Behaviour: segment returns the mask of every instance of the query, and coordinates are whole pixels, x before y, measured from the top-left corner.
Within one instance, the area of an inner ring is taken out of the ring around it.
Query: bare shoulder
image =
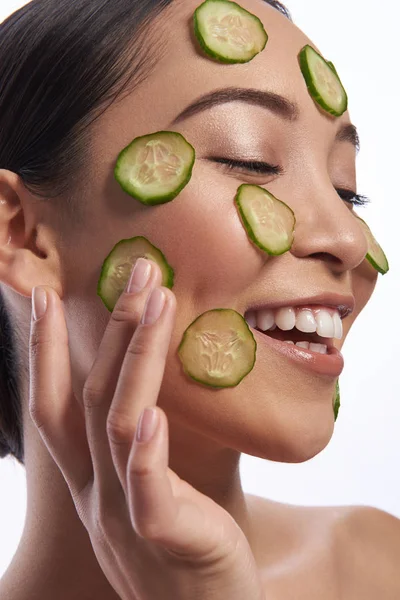
[[[342,513],[336,516],[334,529],[337,543],[339,576],[350,598],[354,597],[377,598],[384,600],[398,600],[400,596],[400,573],[399,568],[400,546],[400,520],[394,516],[382,510],[367,506],[356,506],[352,507],[344,507]]]
[[[317,599],[332,600],[342,599],[351,600],[400,600],[400,571],[398,566],[400,554],[400,520],[388,513],[377,508],[362,506],[336,506],[310,507],[290,505],[248,495],[253,511],[255,527],[258,535],[254,544],[255,556],[260,569],[265,575],[265,580],[278,597],[292,597],[295,593],[297,598],[311,600]]]

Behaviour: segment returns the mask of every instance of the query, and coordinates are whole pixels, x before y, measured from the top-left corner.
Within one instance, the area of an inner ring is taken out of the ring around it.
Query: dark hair
[[[82,210],[82,203],[75,203],[71,194],[77,171],[84,166],[87,153],[89,126],[120,94],[135,87],[148,76],[157,59],[160,47],[152,37],[149,26],[174,0],[32,0],[29,4],[14,13],[0,25],[0,168],[7,169],[19,175],[27,188],[42,201],[57,201],[62,197],[60,209],[74,215],[74,223]],[[0,285],[0,459],[11,454],[24,466],[24,450],[22,408],[19,393],[20,376],[24,366],[17,352],[18,325],[7,311]],[[275,0],[265,1],[290,19],[290,14],[282,4]]]

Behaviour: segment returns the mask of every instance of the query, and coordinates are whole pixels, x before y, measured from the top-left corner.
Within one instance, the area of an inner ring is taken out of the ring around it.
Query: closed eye
[[[229,170],[245,170],[254,172],[261,175],[280,175],[284,173],[284,169],[278,165],[272,165],[268,163],[260,161],[251,161],[237,160],[220,157],[211,157],[208,159],[221,164]],[[369,198],[363,195],[357,194],[351,190],[336,188],[338,195],[345,201],[353,205],[362,206],[371,202]]]

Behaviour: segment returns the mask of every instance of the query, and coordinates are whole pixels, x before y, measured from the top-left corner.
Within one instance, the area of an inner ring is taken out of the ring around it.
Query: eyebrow
[[[170,124],[170,126],[174,125],[180,122],[215,106],[234,101],[239,101],[263,107],[269,110],[275,114],[288,121],[294,121],[299,118],[300,112],[298,105],[278,94],[272,92],[249,88],[228,87],[216,90],[201,96],[194,101],[181,112],[178,115]],[[360,142],[356,127],[352,124],[346,124],[340,128],[336,135],[336,141],[349,142],[354,146],[358,152],[360,148]]]

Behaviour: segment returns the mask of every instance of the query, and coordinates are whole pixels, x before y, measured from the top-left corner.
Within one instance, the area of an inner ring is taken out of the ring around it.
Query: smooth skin
[[[53,289],[62,301],[68,332],[73,392],[82,399],[84,386],[95,360],[111,316],[95,293],[103,261],[118,240],[142,234],[163,251],[177,274],[173,292],[178,306],[157,403],[168,419],[168,467],[182,480],[223,508],[238,524],[248,542],[269,598],[309,600],[397,599],[400,595],[396,558],[400,550],[399,520],[383,511],[367,507],[313,508],[291,506],[243,493],[238,465],[241,452],[271,460],[302,463],[326,448],[334,429],[332,400],[336,380],[312,374],[263,346],[253,370],[237,387],[218,391],[200,386],[185,375],[176,352],[186,327],[200,314],[215,307],[232,308],[242,314],[252,305],[281,301],[290,306],[295,298],[330,292],[355,296],[355,311],[343,320],[344,338],[336,344],[341,349],[351,327],[373,293],[378,274],[365,259],[367,241],[349,205],[340,198],[334,188],[356,189],[355,150],[351,143],[334,140],[341,125],[351,122],[348,112],[337,119],[323,113],[310,98],[297,62],[298,51],[310,41],[298,28],[260,0],[242,0],[241,5],[261,18],[270,37],[266,49],[246,65],[221,65],[204,56],[194,41],[189,24],[199,1],[176,2],[153,27],[155,41],[163,40],[165,49],[154,70],[135,92],[119,99],[92,126],[91,155],[83,173],[77,173],[75,194],[85,203],[83,217],[79,222],[61,219],[57,203],[41,203],[29,193],[15,174],[0,170],[0,277],[21,331],[27,373],[22,386],[28,498],[26,523],[20,545],[0,585],[0,596],[10,600],[90,598],[113,600],[117,597],[99,564],[64,477],[29,414],[29,371],[30,299],[33,287],[40,284]],[[174,202],[147,208],[123,192],[112,175],[117,154],[137,136],[168,129],[180,132],[197,150],[192,179]],[[234,205],[235,192],[242,182],[264,186],[293,209],[297,222],[295,240],[290,252],[271,259],[249,242]],[[249,87],[281,94],[298,105],[299,119],[288,121],[259,106],[232,101],[171,125],[174,119],[190,102],[208,91],[230,86]],[[231,172],[208,158],[212,156],[264,161],[284,166],[283,175],[261,176],[237,170]],[[130,433],[133,438],[138,411],[134,412]],[[133,328],[121,343],[127,348]]]

